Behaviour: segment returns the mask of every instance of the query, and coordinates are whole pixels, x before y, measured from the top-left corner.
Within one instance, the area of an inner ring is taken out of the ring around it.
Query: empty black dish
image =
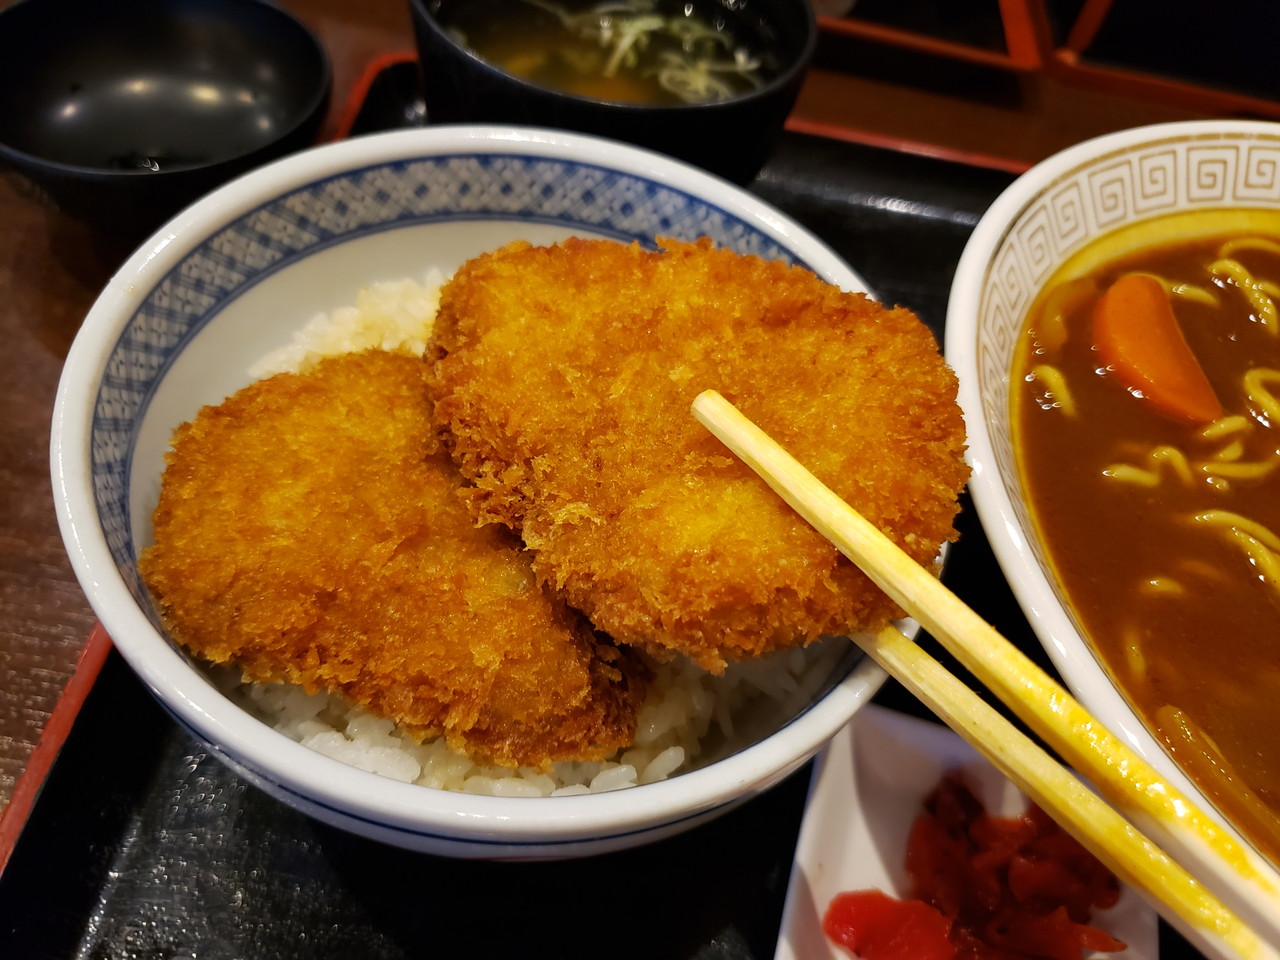
[[[327,106],[331,81],[328,58],[316,38],[296,19],[263,0],[111,0],[24,0],[0,13],[0,161],[31,181],[68,214],[111,233],[141,236],[211,188],[260,164],[312,144]]]

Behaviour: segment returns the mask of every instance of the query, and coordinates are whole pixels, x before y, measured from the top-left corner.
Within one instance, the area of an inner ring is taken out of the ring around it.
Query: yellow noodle
[[[1256,280],[1247,268],[1238,261],[1230,259],[1221,259],[1209,265],[1210,272],[1214,275],[1229,280],[1237,286],[1249,301],[1260,323],[1273,335],[1280,333],[1274,297],[1280,297],[1280,289],[1273,283]]]
[[[1251,369],[1244,374],[1243,381],[1247,398],[1252,405],[1262,413],[1270,424],[1280,423],[1280,399],[1265,385],[1269,383],[1280,383],[1280,369],[1260,367]]]
[[[1182,710],[1171,704],[1164,704],[1155,711],[1155,725],[1193,778],[1209,784],[1229,785],[1241,811],[1266,835],[1274,842],[1279,836],[1274,809],[1249,787],[1248,783],[1205,729]]]
[[[1251,423],[1245,416],[1236,414],[1221,417],[1209,424],[1201,430],[1201,436],[1210,440],[1235,433],[1244,432],[1251,428]]]
[[[1280,555],[1275,548],[1263,542],[1260,538],[1245,530],[1237,527],[1230,527],[1229,534],[1248,558],[1258,572],[1261,579],[1280,591]],[[1269,530],[1262,528],[1263,532],[1274,537]]]
[[[1186,456],[1178,449],[1171,446],[1165,445],[1156,448],[1150,453],[1150,458],[1158,464],[1166,464],[1170,470],[1186,484],[1190,486],[1194,481],[1194,477]]]
[[[1228,489],[1223,478],[1248,479],[1257,479],[1268,475],[1280,465],[1280,451],[1275,451],[1271,457],[1257,461],[1245,461],[1241,459],[1245,452],[1244,440],[1238,437],[1211,455],[1210,461],[1199,464],[1199,469],[1208,476],[1224,482],[1214,483],[1220,489]],[[1221,418],[1202,430],[1200,435],[1207,439],[1218,439],[1234,433],[1248,434],[1254,427],[1254,423],[1239,414]],[[1254,376],[1251,392],[1259,405],[1276,407],[1280,414],[1280,406],[1273,395],[1262,386],[1259,378]],[[1249,373],[1270,373],[1280,380],[1280,371],[1253,371]],[[1246,390],[1250,379],[1250,375],[1246,374]]]
[[[1221,510],[1210,510],[1196,515],[1194,519],[1198,522],[1207,524],[1211,526],[1242,530],[1263,542],[1273,549],[1280,550],[1280,537],[1264,525],[1233,511]]]
[[[1280,255],[1280,243],[1261,237],[1239,237],[1224,242],[1220,248],[1219,255],[1223,258],[1232,257],[1238,250],[1255,250]]]
[[[1155,710],[1155,726],[1167,740],[1183,766],[1195,780],[1221,787],[1228,786],[1237,804],[1236,809],[1256,830],[1258,835],[1268,839],[1273,849],[1280,836],[1274,809],[1249,787],[1245,779],[1202,727],[1183,711],[1170,704],[1166,704]]]
[[[1201,726],[1193,721],[1185,712],[1175,706],[1166,704],[1157,710],[1158,723],[1169,732],[1177,731],[1186,744],[1197,748],[1199,752],[1212,758],[1222,758],[1221,751],[1217,744]],[[1214,766],[1221,770],[1227,764],[1214,762]]]
[[[1231,462],[1209,461],[1200,465],[1200,470],[1210,477],[1233,479],[1257,479],[1270,475],[1280,464],[1280,456],[1273,456],[1266,460],[1258,461],[1239,461]]]
[[[1264,278],[1257,278],[1251,270],[1237,259],[1231,258],[1224,258],[1213,262],[1209,267],[1211,273],[1218,277],[1227,279],[1235,283],[1262,291],[1271,297],[1280,296],[1280,290],[1275,283]]]
[[[1149,470],[1132,464],[1117,463],[1104,468],[1102,475],[1148,488],[1158,486],[1164,474],[1172,473],[1186,485],[1194,484],[1194,475],[1185,455],[1175,447],[1165,445],[1153,449],[1147,456],[1154,464]]]
[[[1280,590],[1280,553],[1260,542],[1255,538],[1241,532],[1236,532],[1237,538],[1245,543],[1245,549],[1253,561],[1261,576],[1274,587]]]
[[[1255,539],[1272,551],[1280,552],[1280,537],[1266,526],[1232,511],[1212,510],[1196,515],[1195,520],[1212,526],[1223,527],[1242,532]]]
[[[1230,577],[1224,572],[1220,566],[1198,558],[1183,558],[1178,565],[1179,569],[1185,572],[1188,577],[1202,579],[1209,582],[1224,583],[1229,581]]]
[[[1180,596],[1185,595],[1186,591],[1182,583],[1170,577],[1162,576],[1156,576],[1142,582],[1140,588],[1143,593],[1155,596]]]
[[[1133,677],[1140,679],[1146,675],[1146,660],[1142,647],[1142,640],[1137,630],[1132,625],[1127,625],[1122,631],[1122,643],[1127,667]]]
[[[1050,351],[1058,351],[1068,338],[1065,316],[1098,292],[1093,279],[1078,278],[1058,285],[1046,296],[1035,320],[1031,325],[1038,341]]]
[[[1169,291],[1174,297],[1216,309],[1220,306],[1220,300],[1213,292],[1206,288],[1188,283],[1176,283],[1169,285]]]
[[[1046,399],[1052,400],[1054,405],[1068,416],[1074,417],[1077,413],[1076,403],[1068,388],[1064,377],[1057,368],[1047,364],[1041,364],[1031,369],[1031,375],[1044,384]]]
[[[1111,465],[1103,469],[1102,475],[1126,483],[1149,488],[1153,488],[1159,485],[1161,477],[1156,470],[1147,470],[1128,464],[1119,463]]]
[[[1219,461],[1238,461],[1243,454],[1244,450],[1244,445],[1241,440],[1236,439],[1212,454],[1212,459]]]
[[[1172,297],[1198,303],[1215,309],[1220,306],[1220,298],[1211,289],[1181,281],[1173,281],[1163,276],[1145,270],[1142,274],[1157,281]]]

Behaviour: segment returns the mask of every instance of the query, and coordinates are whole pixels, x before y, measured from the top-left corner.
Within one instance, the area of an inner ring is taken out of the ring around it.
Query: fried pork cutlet
[[[539,589],[518,539],[499,527],[476,528],[456,493],[461,479],[430,431],[424,390],[425,369],[418,357],[371,351],[326,359],[304,374],[283,374],[253,384],[177,429],[155,519],[155,544],[144,551],[140,566],[177,640],[211,662],[233,662],[253,681],[283,681],[335,691],[421,736],[440,734],[481,763],[536,766],[563,759],[600,759],[632,741],[645,678],[633,655],[597,640],[584,620]]]
[[[807,271],[694,244],[667,241],[665,254],[605,241],[572,240],[543,249],[519,243],[466,263],[445,287],[427,356],[436,429],[473,488],[468,496],[477,519],[517,529],[533,552],[536,574],[619,642],[643,646],[658,656],[681,650],[708,669],[820,637],[878,628],[901,611],[693,418],[689,404],[705,388],[717,389],[920,562],[930,566],[953,531],[958,495],[967,477],[955,380],[928,329],[911,313],[840,291]]]

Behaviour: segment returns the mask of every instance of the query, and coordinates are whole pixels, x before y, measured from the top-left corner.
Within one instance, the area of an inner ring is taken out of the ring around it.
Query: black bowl
[[[643,105],[578,96],[530,83],[488,63],[463,44],[447,26],[451,9],[477,0],[409,0],[423,76],[428,123],[477,122],[511,123],[568,129],[635,143],[689,162],[738,183],[748,183],[763,166],[792,107],[817,42],[817,25],[807,0],[711,0],[720,15],[743,24],[762,38],[780,67],[771,80],[753,92],[717,102],[671,106]]]
[[[261,0],[25,0],[0,12],[0,162],[25,177],[66,213],[112,234],[141,238],[191,201],[242,172],[312,144],[327,106],[332,76],[327,56],[317,40],[298,20]]]

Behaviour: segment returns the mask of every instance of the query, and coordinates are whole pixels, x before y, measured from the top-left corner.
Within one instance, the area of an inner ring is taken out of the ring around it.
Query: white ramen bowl
[[[704,235],[732,250],[805,264],[830,282],[862,290],[862,280],[819,240],[791,220],[735,186],[654,153],[594,138],[526,128],[461,126],[389,133],[316,148],[246,175],[190,207],[161,229],[124,264],[90,311],[68,357],[53,416],[52,469],[61,529],[79,580],[116,646],[174,718],[231,767],[283,802],[330,824],[402,847],[452,856],[495,858],[567,857],[630,847],[690,828],[779,782],[809,759],[879,687],[884,674],[850,645],[833,671],[808,678],[800,703],[760,702],[739,719],[737,737],[707,765],[668,780],[603,794],[530,799],[469,795],[403,783],[349,767],[278,734],[223,696],[203,670],[170,640],[137,572],[137,552],[148,542],[168,438],[176,426],[250,382],[249,365],[284,343],[312,316],[353,302],[357,289],[374,281],[423,276],[432,267],[448,274],[466,259],[518,238],[544,243],[575,235],[653,242],[655,234],[689,241]]]
[[[981,219],[962,254],[952,287],[946,321],[945,352],[958,375],[973,471],[969,489],[993,551],[1025,614],[1065,682],[1086,708],[1189,796],[1202,797],[1131,708],[1091,649],[1055,578],[1029,516],[1013,453],[1010,417],[1010,381],[1015,348],[1033,298],[1063,262],[1087,244],[1115,230],[1172,213],[1215,208],[1280,208],[1280,125],[1261,122],[1199,121],[1148,126],[1124,131],[1081,143],[1041,162],[1008,187]],[[1240,836],[1204,799],[1202,806],[1232,833]]]

